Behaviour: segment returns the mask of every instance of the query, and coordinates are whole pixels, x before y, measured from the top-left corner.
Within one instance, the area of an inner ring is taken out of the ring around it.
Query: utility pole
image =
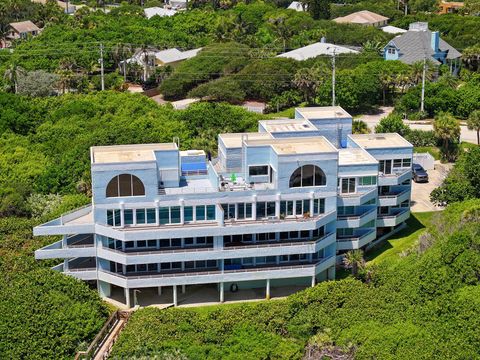
[[[332,106],[335,106],[335,87],[336,83],[335,72],[335,64],[336,58],[335,60],[336,52],[335,54],[336,49],[334,47],[333,51],[332,62]]]
[[[425,90],[425,86],[426,68],[426,57],[424,57],[423,68],[422,84],[421,97],[421,104],[420,111],[423,112],[424,112],[424,104]]]
[[[99,59],[101,74],[101,90],[103,91],[105,90],[104,77],[104,68],[103,51],[103,44],[100,44],[100,59]]]

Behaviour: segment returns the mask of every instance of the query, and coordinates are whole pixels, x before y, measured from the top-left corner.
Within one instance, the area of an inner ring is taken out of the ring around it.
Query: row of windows
[[[303,231],[295,231],[275,233],[276,232],[269,233],[249,234],[245,234],[231,235],[223,236],[224,244],[233,243],[249,242],[253,242],[255,236],[255,240],[260,242],[265,241],[287,240],[308,239],[320,237],[325,235],[325,230],[323,226],[319,228],[312,231],[307,230]]]
[[[184,206],[184,222],[203,221],[213,221],[216,219],[215,212],[215,205],[202,205],[198,206]],[[156,224],[156,208],[148,208],[146,209],[124,209],[124,225],[130,225],[134,224],[134,218],[136,224]],[[171,207],[159,207],[159,222],[161,225],[170,224],[179,224],[181,221],[181,206],[175,206]],[[113,210],[107,210],[107,224],[113,226],[121,226],[121,212],[118,208]]]
[[[208,236],[206,237],[195,237],[183,238],[183,244],[182,242],[182,238],[160,239],[145,240],[129,241],[125,242],[125,249],[137,249],[148,248],[152,249],[173,248],[177,248],[195,246],[213,246],[213,237]],[[122,250],[122,241],[109,238],[107,240],[107,246],[112,249]]]

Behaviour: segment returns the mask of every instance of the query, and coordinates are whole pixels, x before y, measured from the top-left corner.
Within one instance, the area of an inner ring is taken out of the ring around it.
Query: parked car
[[[427,182],[429,181],[428,174],[424,168],[419,164],[414,163],[412,167],[412,178],[415,182],[419,183],[420,182]]]

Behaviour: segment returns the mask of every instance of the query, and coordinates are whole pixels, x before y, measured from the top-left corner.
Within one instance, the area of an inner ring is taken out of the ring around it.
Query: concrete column
[[[220,302],[223,303],[224,301],[224,283],[222,282],[220,282]]]
[[[136,215],[137,209],[133,209],[132,212],[133,220],[132,225],[135,226],[137,225],[136,220]]]
[[[236,203],[234,204],[235,208],[235,220],[238,220],[238,203]]]
[[[160,286],[158,286],[158,295],[161,296],[162,294],[162,287]]]
[[[184,216],[184,207],[185,209],[184,201],[182,198],[180,201],[180,223],[183,224],[185,223]]]
[[[126,273],[126,265],[122,264],[122,274],[125,275]]]
[[[310,208],[309,213],[310,211],[310,216],[314,216],[314,193],[312,193],[314,192],[310,193],[310,202],[309,206]]]
[[[173,303],[175,307],[178,305],[177,296],[177,286],[175,285],[173,285]]]
[[[64,270],[62,271],[67,272],[69,269],[69,259],[67,258],[65,259],[64,260]]]
[[[278,220],[280,217],[280,205],[281,195],[279,194],[277,194],[275,204],[275,216]]]
[[[125,241],[120,242],[122,243],[122,251],[125,252]]]
[[[155,202],[155,218],[156,226],[159,226],[159,202],[157,199]]]
[[[181,287],[181,291],[183,295],[184,294],[186,290],[186,285],[182,285]]]
[[[62,240],[62,248],[65,248],[63,249],[67,248],[67,235],[63,235]]]
[[[327,278],[330,280],[335,280],[335,268],[333,265],[331,268],[327,269]]]
[[[315,276],[312,276],[311,286],[314,287],[316,282],[316,280]]]
[[[129,308],[131,307],[130,295],[130,292],[128,288],[126,288],[124,289],[125,295],[125,299],[126,299],[125,303],[128,309]]]
[[[253,220],[257,220],[256,210],[257,200],[257,196],[255,195],[253,195],[252,204],[252,216]]]
[[[267,279],[266,282],[266,299],[269,300],[270,300],[270,279]]]
[[[124,205],[122,202],[120,205],[120,218],[121,224],[119,225],[123,228],[125,224],[124,221]]]
[[[196,217],[196,207],[195,205],[191,207],[193,208],[192,214],[193,220],[192,222],[195,223],[197,222]]]
[[[224,259],[220,259],[219,263],[219,267],[221,271],[224,271]]]

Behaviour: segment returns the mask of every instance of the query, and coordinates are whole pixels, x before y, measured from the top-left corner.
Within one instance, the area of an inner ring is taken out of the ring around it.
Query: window
[[[207,219],[208,221],[212,221],[215,220],[216,216],[215,215],[215,205],[207,205],[206,207]]]
[[[396,52],[395,48],[388,48],[387,50],[388,54],[395,54]]]
[[[325,213],[325,199],[323,198],[319,198],[321,199],[314,199],[314,215],[322,214]]]
[[[340,237],[344,237],[353,236],[353,228],[340,228],[338,229],[337,230],[337,235]]]
[[[156,223],[156,209],[152,208],[148,208],[147,210],[146,208],[147,222],[148,224],[155,223]]]
[[[402,159],[394,159],[393,162],[393,166],[394,168],[398,168],[402,167]]]
[[[181,219],[180,214],[180,208],[179,206],[175,206],[170,208],[171,214],[171,223],[180,223]]]
[[[205,206],[196,206],[196,220],[199,221],[204,221],[205,219]]]
[[[111,226],[121,226],[121,214],[120,210],[107,210],[107,224]]]
[[[124,212],[124,221],[125,225],[129,225],[133,224],[133,210],[131,209],[125,209]]]
[[[375,205],[376,203],[376,198],[372,198],[374,199],[371,199],[361,205]]]
[[[136,212],[136,223],[139,224],[144,224],[146,223],[145,210],[146,209],[137,209]]]
[[[355,187],[356,183],[356,182],[355,178],[342,178],[340,182],[341,182],[341,193],[355,193],[356,189]]]
[[[128,174],[121,174],[111,179],[107,186],[106,191],[106,197],[113,197],[136,196],[144,196],[146,191],[142,182],[139,178],[134,175]]]
[[[375,176],[366,176],[364,177],[360,177],[359,180],[359,185],[364,186],[372,185],[376,185],[377,181]]]
[[[159,212],[160,224],[162,225],[170,223],[169,214],[169,208],[167,207],[161,207],[159,208]]]
[[[407,158],[403,159],[403,167],[411,167],[411,160],[410,158]]]
[[[189,222],[193,221],[193,207],[191,206],[185,206],[184,209],[184,218],[185,222]]]
[[[147,243],[148,247],[155,247],[156,249],[157,245],[157,240],[148,240]]]
[[[305,165],[296,169],[291,176],[289,183],[289,187],[298,187],[315,186],[319,186],[326,185],[326,178],[324,173],[318,166],[312,165]]]
[[[269,173],[269,166],[267,165],[261,165],[259,166],[250,166],[249,169],[249,175],[251,176],[268,175]]]

